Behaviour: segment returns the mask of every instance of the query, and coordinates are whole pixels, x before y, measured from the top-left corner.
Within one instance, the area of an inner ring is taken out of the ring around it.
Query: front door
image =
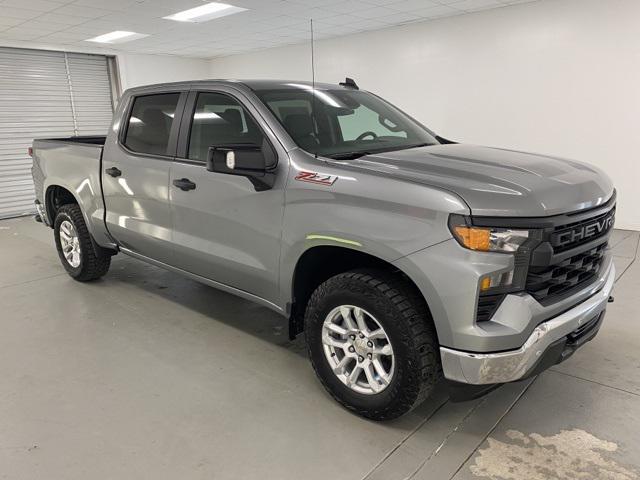
[[[131,99],[123,128],[116,143],[105,147],[102,176],[107,228],[119,245],[129,250],[165,263],[172,263],[172,239],[168,184],[171,164],[175,151],[178,123],[174,118],[186,99],[186,93],[174,92],[138,96]]]
[[[278,275],[286,163],[280,158],[276,182],[272,190],[258,191],[247,177],[210,172],[206,170],[206,158],[210,146],[228,144],[251,143],[261,145],[265,138],[264,131],[246,106],[228,92],[190,92],[181,131],[189,132],[182,159],[177,157],[171,168],[170,183],[171,214],[173,223],[176,266],[185,270],[272,301],[278,297]]]

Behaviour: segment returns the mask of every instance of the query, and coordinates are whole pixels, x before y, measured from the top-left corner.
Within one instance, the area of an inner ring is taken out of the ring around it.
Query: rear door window
[[[141,96],[135,98],[127,124],[126,134],[124,144],[134,152],[157,155],[166,155],[170,134],[174,119],[180,93],[166,93]]]

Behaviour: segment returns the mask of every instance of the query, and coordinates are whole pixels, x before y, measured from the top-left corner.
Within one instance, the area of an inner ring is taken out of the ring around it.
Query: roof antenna
[[[311,107],[312,127],[314,131],[317,130],[317,123],[315,115],[315,69],[314,46],[314,40],[313,19],[310,19],[310,28],[311,50],[311,62],[312,84],[312,98]],[[314,153],[315,158],[318,159],[317,150]]]
[[[345,82],[340,82],[339,85],[344,87],[347,88],[351,88],[357,90],[359,90],[359,88],[356,83],[352,78],[346,77]]]

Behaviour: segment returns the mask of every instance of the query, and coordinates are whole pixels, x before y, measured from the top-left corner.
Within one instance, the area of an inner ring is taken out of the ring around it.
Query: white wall
[[[167,82],[203,79],[208,78],[210,73],[210,65],[208,60],[164,55],[154,55],[119,53],[117,57],[118,68],[123,91],[129,88],[142,85]]]
[[[640,230],[640,11],[639,0],[544,0],[536,2],[316,42],[316,80],[335,83],[347,76],[354,77],[361,87],[382,95],[444,136],[460,141],[560,155],[593,163],[607,171],[618,187],[619,201],[616,227]],[[283,78],[301,80],[310,78],[309,45],[298,45],[211,60],[209,76],[213,78]]]

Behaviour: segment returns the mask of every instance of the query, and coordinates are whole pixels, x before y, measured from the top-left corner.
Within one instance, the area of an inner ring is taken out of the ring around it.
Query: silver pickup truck
[[[95,280],[108,272],[111,256],[119,252],[184,275],[264,305],[288,318],[291,338],[304,332],[312,365],[330,395],[352,411],[373,419],[394,419],[413,408],[438,388],[448,388],[454,400],[480,395],[501,384],[527,378],[563,360],[598,333],[616,276],[607,243],[614,223],[616,192],[607,176],[594,167],[569,160],[509,150],[459,144],[440,137],[380,97],[361,90],[350,79],[338,85],[279,81],[206,81],[164,84],[132,89],[123,93],[108,136],[34,140],[32,152],[38,219],[53,229],[62,266],[78,281]]]

